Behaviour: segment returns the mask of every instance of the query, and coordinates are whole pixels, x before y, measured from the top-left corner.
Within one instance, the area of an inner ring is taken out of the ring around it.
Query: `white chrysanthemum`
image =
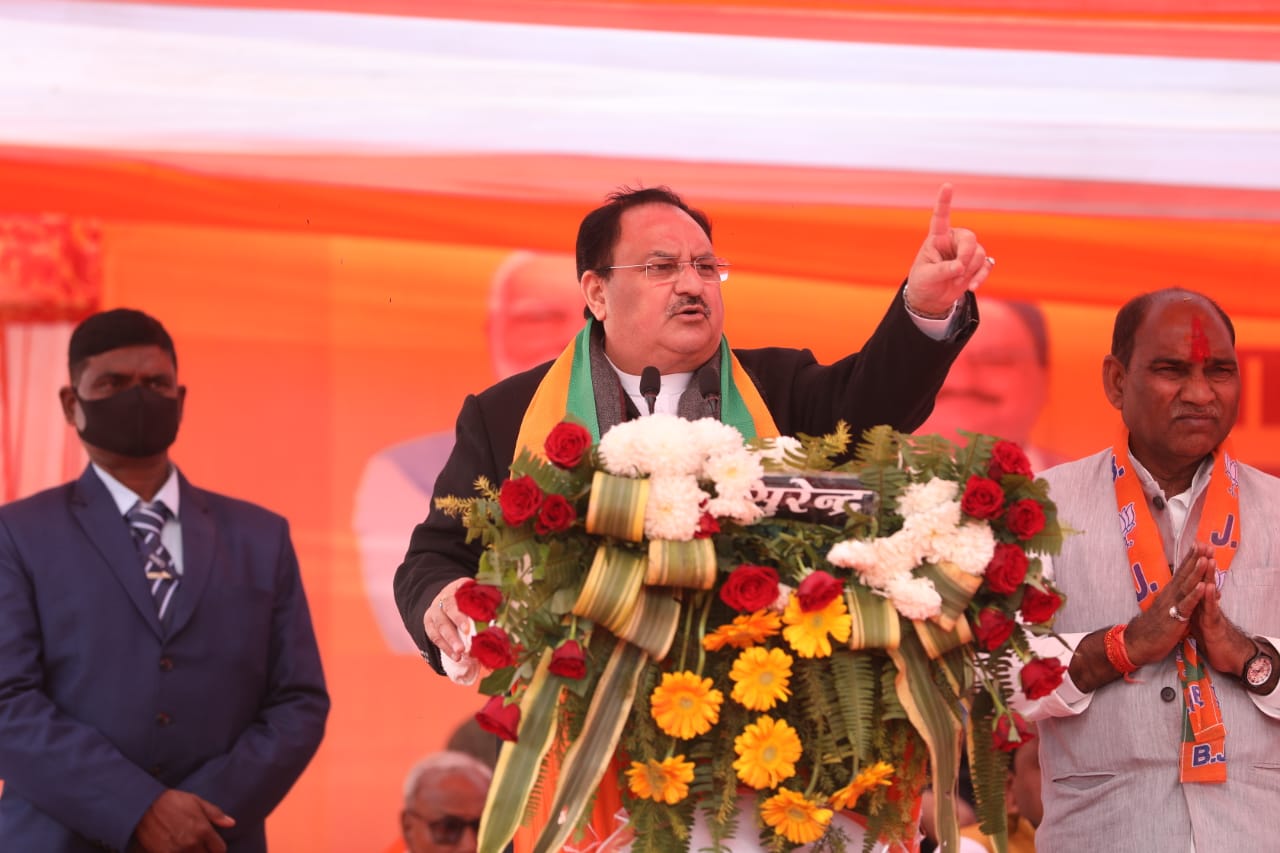
[[[730,519],[744,526],[752,524],[759,520],[764,514],[763,508],[748,494],[743,496],[725,497],[716,497],[709,500],[704,510],[719,519]]]
[[[650,478],[650,489],[645,511],[645,534],[647,538],[675,541],[687,541],[692,539],[697,530],[702,513],[702,504],[710,497],[699,488],[696,478],[692,476],[655,475]]]
[[[685,421],[686,439],[697,447],[704,456],[713,456],[724,453],[738,452],[744,450],[744,439],[740,432],[732,426],[711,418],[703,418],[692,422]]]
[[[902,532],[917,539],[925,553],[936,551],[938,540],[950,539],[961,520],[961,509],[959,501],[946,501],[928,509],[905,517]]]
[[[651,475],[700,476],[705,454],[695,441],[689,441],[688,427],[690,422],[675,415],[648,416],[631,422],[642,425],[642,452],[647,464],[641,465],[641,472]]]
[[[621,476],[656,475],[697,475],[700,471],[704,456],[699,447],[688,439],[688,421],[671,414],[657,414],[616,425],[602,437],[599,447],[600,455],[606,471]]]
[[[895,609],[904,617],[914,620],[925,620],[941,613],[941,598],[930,579],[921,577],[903,576],[892,581],[886,592]]]
[[[886,586],[893,578],[910,575],[913,569],[923,561],[923,543],[916,537],[905,531],[900,531],[891,536],[873,540],[877,552],[879,567],[879,574],[872,579],[877,581],[878,586]]]
[[[905,520],[922,513],[927,513],[944,504],[957,500],[959,493],[959,485],[955,481],[934,478],[925,483],[913,483],[907,486],[897,503],[899,513]]]
[[[832,565],[852,569],[860,573],[870,568],[878,560],[877,555],[871,541],[851,539],[838,542],[830,549],[827,555],[827,559]]]
[[[962,524],[954,529],[951,535],[941,542],[937,542],[938,552],[934,557],[952,562],[962,571],[972,575],[983,575],[994,554],[996,543],[995,538],[988,524],[981,522]]]
[[[747,499],[755,489],[763,476],[763,466],[759,459],[740,445],[736,448],[727,450],[718,450],[708,456],[703,470],[704,478],[711,480],[715,484],[717,497]]]
[[[786,457],[788,453],[798,453],[802,451],[802,445],[798,438],[790,436],[780,436],[762,439],[762,445],[753,452],[760,458],[773,463],[773,467],[783,470],[797,470],[789,464]]]
[[[741,502],[764,503],[763,483],[760,479],[747,484],[733,483],[727,487],[723,487],[719,484],[715,484],[716,497],[728,504],[735,504]]]
[[[619,424],[608,430],[602,437],[598,446],[598,453],[601,465],[605,471],[616,476],[629,477],[637,477],[642,475],[638,465],[639,453],[636,445],[639,434],[635,429],[626,428],[630,424],[639,422],[633,421]]]
[[[864,584],[874,589],[885,590],[894,579],[908,575],[919,562],[914,543],[907,537],[896,534],[891,537],[869,540],[848,540],[835,544],[828,553],[828,561],[837,566],[853,569]]]

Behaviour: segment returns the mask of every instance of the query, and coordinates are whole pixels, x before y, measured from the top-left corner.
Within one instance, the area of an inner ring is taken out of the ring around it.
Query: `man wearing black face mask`
[[[0,508],[0,779],[0,850],[237,851],[265,851],[265,818],[290,788],[319,746],[330,704],[287,522],[262,508],[196,488],[182,477],[168,459],[186,401],[172,340],[159,322],[139,311],[120,309],[93,315],[76,328],[69,345],[70,384],[59,391],[64,414],[79,434],[92,463],[79,480]]]

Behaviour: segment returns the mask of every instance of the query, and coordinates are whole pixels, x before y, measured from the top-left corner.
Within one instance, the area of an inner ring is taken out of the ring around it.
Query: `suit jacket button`
[[[171,716],[164,712],[160,712],[156,714],[155,721],[158,726],[164,727],[169,725],[172,721]]]
[[[170,657],[164,656],[159,661],[159,670],[166,672],[171,671],[174,667],[173,661]]]
[[[1168,702],[1172,702],[1176,698],[1177,693],[1173,687],[1169,686],[1166,686],[1161,689],[1160,695],[1163,701]]]
[[[153,765],[149,770],[150,774],[156,778],[160,778],[162,770],[160,765]]]

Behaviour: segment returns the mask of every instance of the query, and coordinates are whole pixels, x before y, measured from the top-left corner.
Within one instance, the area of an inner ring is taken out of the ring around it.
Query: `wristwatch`
[[[1259,692],[1271,679],[1273,672],[1273,662],[1271,658],[1263,649],[1261,644],[1255,639],[1255,654],[1246,661],[1241,672],[1241,678],[1247,687],[1253,692]]]

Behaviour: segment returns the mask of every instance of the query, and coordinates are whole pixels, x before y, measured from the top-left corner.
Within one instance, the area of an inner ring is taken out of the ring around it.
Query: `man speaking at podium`
[[[748,436],[827,434],[843,419],[856,435],[879,423],[909,432],[926,419],[949,367],[978,324],[974,292],[994,265],[971,231],[950,226],[951,186],[942,186],[926,236],[905,282],[863,350],[829,365],[819,365],[810,351],[779,348],[731,350],[723,337],[724,313],[721,285],[729,277],[730,263],[715,254],[708,217],[665,187],[619,191],[582,220],[576,241],[576,267],[590,319],[561,358],[506,379],[465,400],[457,422],[457,444],[436,483],[435,497],[471,495],[477,476],[501,483],[520,446],[539,447],[549,430],[568,413],[589,426],[597,438],[615,424],[652,412],[676,413],[691,420],[714,415]],[[449,658],[452,677],[465,683],[475,673],[459,632],[471,624],[453,602],[456,587],[477,573],[480,543],[467,544],[462,521],[432,507],[428,518],[414,530],[406,557],[395,576],[395,596],[406,628],[435,670],[444,673],[442,654]]]

